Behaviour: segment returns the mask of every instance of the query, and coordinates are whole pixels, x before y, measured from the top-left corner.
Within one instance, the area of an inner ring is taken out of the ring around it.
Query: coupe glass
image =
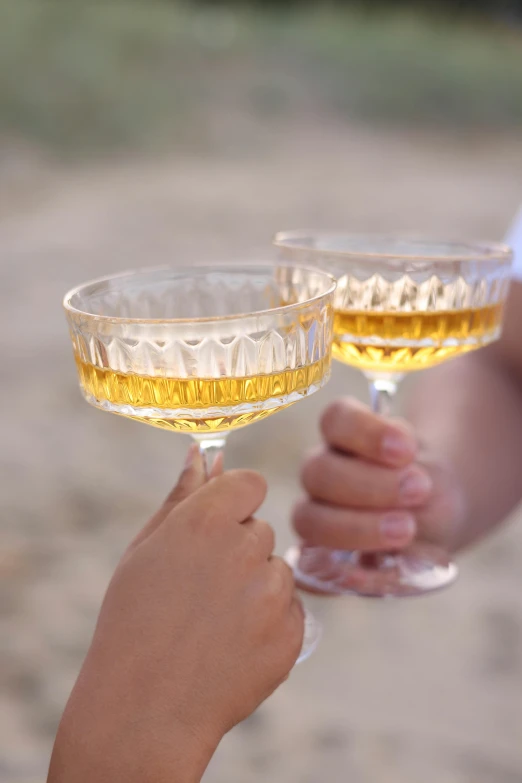
[[[99,408],[165,429],[190,434],[199,444],[209,470],[216,456],[223,450],[228,432],[261,420],[319,390],[330,377],[333,313],[334,278],[323,271],[276,264],[267,266],[237,266],[150,269],[103,278],[72,290],[64,301],[81,388],[86,401]],[[307,612],[304,646],[299,660],[303,660],[313,651],[319,639],[319,626]]]
[[[372,410],[387,416],[400,381],[407,373],[424,369],[488,344],[497,339],[501,332],[503,309],[508,291],[512,254],[507,246],[475,243],[459,243],[380,237],[314,234],[306,232],[282,232],[274,238],[282,260],[314,264],[331,271],[339,280],[334,299],[334,359],[361,369],[369,382]],[[298,582],[320,592],[333,593],[355,593],[373,597],[419,595],[448,585],[457,577],[457,568],[444,550],[421,542],[416,542],[405,551],[374,554],[335,551],[304,546],[290,550],[286,559],[294,568]]]

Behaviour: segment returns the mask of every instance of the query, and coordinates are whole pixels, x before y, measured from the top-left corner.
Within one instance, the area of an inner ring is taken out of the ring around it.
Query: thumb
[[[207,480],[204,458],[197,444],[193,444],[188,451],[184,467],[176,485],[169,494],[162,506],[137,535],[130,545],[129,550],[134,549],[153,533],[161,524],[175,507],[205,484]]]

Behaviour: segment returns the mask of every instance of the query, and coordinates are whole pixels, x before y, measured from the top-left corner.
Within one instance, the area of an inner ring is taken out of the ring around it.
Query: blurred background
[[[140,265],[272,258],[270,239],[277,229],[303,227],[360,231],[405,231],[496,239],[502,237],[522,197],[522,1],[407,3],[390,2],[185,4],[156,0],[0,0],[0,166],[1,436],[0,783],[33,783],[44,778],[56,726],[90,639],[102,595],[123,548],[173,485],[189,442],[185,438],[94,411],[81,400],[60,301],[65,290],[86,279]],[[509,783],[522,782],[522,526],[512,525],[463,560],[460,584],[439,596],[388,605],[352,598],[309,602],[326,627],[322,647],[257,714],[226,737],[204,780],[213,783],[348,781],[354,783]],[[365,384],[357,374],[339,366],[329,387],[315,397],[230,438],[229,465],[259,468],[272,488],[263,514],[277,526],[279,551],[292,539],[287,520],[298,491],[298,463],[304,451],[316,441],[320,409],[343,392],[366,398]]]

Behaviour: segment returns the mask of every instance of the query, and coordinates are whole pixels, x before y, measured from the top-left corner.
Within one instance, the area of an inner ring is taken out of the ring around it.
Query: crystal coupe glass
[[[407,373],[429,367],[489,344],[500,336],[504,303],[507,296],[512,259],[511,249],[503,245],[445,242],[381,237],[315,234],[308,232],[281,232],[275,239],[282,262],[312,263],[332,272],[338,281],[335,303],[333,358],[360,369],[368,379],[373,411],[384,415],[390,414],[392,401],[401,380]],[[410,548],[400,552],[368,554],[305,547],[292,549],[287,558],[294,568],[298,582],[320,592],[333,593],[356,593],[373,597],[417,595],[447,586],[457,577],[457,567],[440,548],[416,541]]]
[[[67,294],[64,301],[82,393],[87,401],[98,408],[165,429],[189,434],[198,442],[209,470],[215,456],[223,450],[228,432],[263,419],[319,390],[330,377],[335,279],[323,271],[278,264],[273,265],[166,268],[139,271],[104,278],[76,288]],[[300,661],[307,657],[318,643],[319,627],[307,612],[305,639]]]

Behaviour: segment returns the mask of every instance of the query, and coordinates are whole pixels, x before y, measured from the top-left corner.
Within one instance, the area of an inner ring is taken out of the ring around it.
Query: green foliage
[[[472,16],[480,15],[492,18],[508,20],[522,19],[522,0],[331,0],[330,5],[339,7],[380,13],[383,9],[388,10],[403,10],[407,8],[416,12],[426,12],[444,14],[449,17],[465,15]],[[230,0],[237,6],[256,6],[284,9],[290,7],[310,7],[314,5],[314,0],[257,0]],[[193,0],[194,5],[210,5],[212,0]]]
[[[77,0],[0,0],[0,134],[24,138],[62,152],[165,145],[204,137],[209,117],[224,106],[262,118],[269,114],[289,112],[313,105],[320,112],[337,112],[349,119],[476,128],[522,128],[522,39],[516,31],[423,17],[409,12],[368,13],[340,7],[289,9],[187,5],[157,0],[107,0],[96,2]]]

